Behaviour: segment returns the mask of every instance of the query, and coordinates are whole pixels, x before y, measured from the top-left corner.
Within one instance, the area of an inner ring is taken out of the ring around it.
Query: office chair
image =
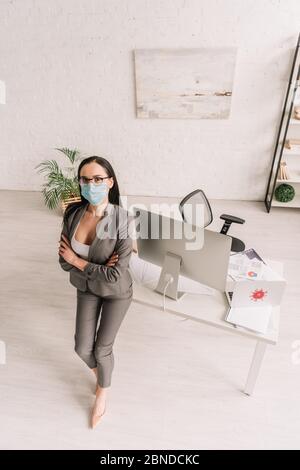
[[[194,222],[197,220],[197,204],[204,204],[204,227],[207,227],[213,220],[213,216],[210,204],[205,194],[201,189],[198,189],[193,191],[184,197],[179,204],[179,208],[183,221],[196,225],[198,224]],[[225,221],[222,227],[220,233],[227,234],[228,231],[232,223],[244,224],[245,220],[231,215],[225,214],[221,214],[220,218]],[[231,237],[232,239],[231,251],[236,252],[245,251],[245,246],[244,242],[234,237]],[[189,206],[184,207],[186,203],[189,203]]]

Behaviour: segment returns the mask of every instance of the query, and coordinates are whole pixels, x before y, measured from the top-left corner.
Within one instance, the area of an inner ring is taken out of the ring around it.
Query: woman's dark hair
[[[120,195],[118,183],[115,173],[112,166],[108,160],[103,157],[95,156],[91,156],[81,161],[78,167],[77,178],[79,182],[80,173],[83,166],[92,162],[96,162],[100,165],[106,170],[107,176],[113,177],[114,183],[113,187],[109,189],[108,199],[110,203],[121,206]],[[68,205],[65,211],[63,219],[63,224],[67,220],[70,215],[79,207],[87,205],[88,201],[84,198],[81,192],[81,187],[79,184],[81,198],[81,202],[75,202]]]

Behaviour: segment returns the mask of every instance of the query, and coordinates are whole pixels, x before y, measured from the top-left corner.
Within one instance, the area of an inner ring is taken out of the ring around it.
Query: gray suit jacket
[[[82,291],[86,291],[87,285],[93,293],[102,297],[111,296],[117,298],[126,296],[132,293],[132,286],[133,282],[129,267],[129,262],[133,247],[130,229],[130,224],[134,218],[123,207],[109,203],[104,213],[104,217],[98,222],[96,230],[96,236],[90,247],[87,259],[88,263],[82,271],[65,261],[61,255],[59,255],[59,262],[63,270],[70,272],[69,280],[72,285]],[[68,218],[67,222],[63,223],[62,233],[71,241],[74,232],[89,204],[76,209]],[[112,267],[104,266],[114,251],[116,251],[119,256],[117,263]]]

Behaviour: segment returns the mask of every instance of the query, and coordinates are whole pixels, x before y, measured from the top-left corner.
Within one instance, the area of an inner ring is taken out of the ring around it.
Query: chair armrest
[[[226,214],[222,214],[220,217],[220,219],[227,221],[231,223],[244,224],[245,222],[245,220],[231,215]]]

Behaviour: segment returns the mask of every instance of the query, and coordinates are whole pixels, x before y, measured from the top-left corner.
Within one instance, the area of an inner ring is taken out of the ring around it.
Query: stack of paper
[[[264,272],[265,264],[261,257],[257,253],[254,249],[249,249],[239,253],[233,254],[230,257],[228,273],[230,277],[234,280],[248,279],[249,280],[259,280],[264,278]]]
[[[247,302],[241,301],[237,296],[234,306],[230,307],[225,320],[235,325],[240,326],[259,333],[265,334],[268,328],[272,312],[273,305],[280,304],[282,294],[285,284],[285,280],[276,272],[271,269],[257,253],[253,248],[231,255],[229,265],[227,285],[227,292],[233,292],[233,297],[239,293],[244,295],[240,287],[243,286],[247,290],[249,285],[254,289],[256,285],[261,289],[265,282],[268,295],[268,300],[266,304],[258,306],[247,305]],[[246,295],[246,301],[249,296]]]
[[[246,328],[259,333],[265,334],[268,328],[272,312],[272,306],[269,305],[262,308],[250,307],[241,307],[243,308],[236,307],[231,307],[227,315],[226,320],[230,323]]]
[[[230,255],[229,267],[228,270],[229,280],[235,281],[246,280],[263,280],[268,281],[279,280],[283,280],[282,276],[270,268],[259,256],[254,249],[248,249],[243,252]]]

